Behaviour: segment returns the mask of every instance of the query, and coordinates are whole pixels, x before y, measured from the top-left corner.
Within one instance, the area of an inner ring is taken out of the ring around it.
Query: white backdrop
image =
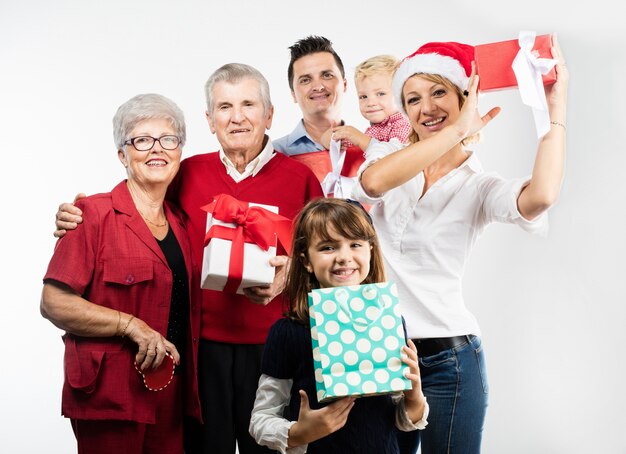
[[[118,105],[137,93],[158,92],[174,99],[186,114],[189,135],[185,155],[217,150],[216,143],[205,122],[203,84],[210,73],[225,62],[246,62],[260,69],[269,80],[276,109],[272,138],[289,133],[300,115],[287,86],[288,45],[312,33],[330,37],[345,63],[350,87],[344,102],[344,119],[364,129],[352,83],[353,69],[363,59],[382,52],[404,57],[425,42],[454,40],[475,44],[515,38],[521,29],[558,34],[571,74],[568,123],[568,162],[561,200],[552,210],[550,236],[537,239],[511,226],[490,226],[471,257],[464,283],[467,303],[481,323],[487,357],[491,394],[484,438],[484,453],[626,453],[623,377],[623,331],[626,326],[625,229],[626,192],[621,182],[626,160],[623,150],[625,75],[623,19],[612,11],[607,0],[584,2],[527,0],[518,4],[493,0],[477,2],[357,1],[319,1],[315,4],[278,1],[86,1],[0,0],[0,140],[5,171],[0,181],[2,252],[0,332],[3,358],[0,373],[0,453],[67,453],[75,450],[70,424],[59,415],[62,368],[61,332],[38,314],[41,280],[54,247],[53,220],[58,203],[71,200],[75,194],[108,191],[125,176],[113,146],[111,119]],[[481,106],[501,105],[504,112],[485,130],[483,142],[476,147],[485,168],[511,177],[529,174],[537,142],[530,110],[521,104],[518,93],[513,90],[483,95]]]

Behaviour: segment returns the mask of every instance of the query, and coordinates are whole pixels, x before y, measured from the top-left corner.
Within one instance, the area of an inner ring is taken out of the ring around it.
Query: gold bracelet
[[[566,130],[566,126],[562,123],[555,121],[550,121],[550,124],[559,126],[563,128],[565,130]]]
[[[131,322],[135,317],[132,315],[130,315],[130,316],[123,330],[122,329],[121,337],[124,338],[126,334],[126,331]]]
[[[118,320],[116,326],[115,335],[119,335],[120,330],[121,318],[121,313],[118,309],[117,314],[118,312]]]

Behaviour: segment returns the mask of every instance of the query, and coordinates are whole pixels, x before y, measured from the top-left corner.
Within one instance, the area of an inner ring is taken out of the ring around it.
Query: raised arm
[[[566,110],[569,75],[556,38],[552,51],[553,55],[558,61],[556,66],[557,80],[552,86],[546,87],[546,94],[550,116],[551,126],[549,132],[540,140],[530,182],[521,192],[518,198],[518,208],[523,217],[529,220],[536,218],[556,202],[560,192],[564,171],[566,151]]]
[[[435,135],[412,144],[375,162],[364,171],[361,176],[361,184],[368,195],[374,197],[378,196],[409,181],[444,154],[454,147],[460,144],[463,139],[477,133],[500,112],[500,107],[494,107],[485,116],[480,116],[477,106],[478,77],[473,69],[468,88],[468,95],[457,120],[452,124],[444,128]]]

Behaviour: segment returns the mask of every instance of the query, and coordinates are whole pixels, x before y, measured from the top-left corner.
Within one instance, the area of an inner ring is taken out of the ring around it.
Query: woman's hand
[[[463,138],[469,137],[475,134],[483,128],[500,113],[501,107],[495,107],[482,117],[478,110],[478,89],[479,77],[476,73],[475,63],[472,61],[472,70],[468,86],[466,99],[459,116],[455,124]]]
[[[173,358],[176,365],[180,364],[180,356],[175,346],[167,340],[158,332],[149,327],[146,323],[139,319],[133,317],[130,321],[121,321],[126,325],[125,335],[138,345],[138,351],[135,358],[135,363],[141,370],[145,370],[149,368],[155,369],[160,366],[166,354],[169,353]]]
[[[409,338],[408,345],[402,347],[403,354],[402,361],[409,367],[409,371],[405,376],[412,381],[412,389],[404,391],[405,401],[405,407],[410,419],[414,423],[422,419],[425,406],[425,398],[421,386],[421,379],[418,360],[417,350],[415,345]]]
[[[554,39],[554,45],[551,49],[553,57],[557,60],[556,68],[557,80],[554,84],[545,87],[546,97],[550,114],[550,119],[565,125],[565,107],[567,99],[567,95],[569,79],[569,74],[559,45],[555,34]]]
[[[564,174],[566,150],[566,109],[569,75],[558,43],[555,37],[552,49],[553,57],[557,59],[556,71],[558,80],[551,86],[545,87],[546,96],[550,117],[550,130],[540,140],[535,159],[531,179],[528,185],[523,188],[517,200],[518,210],[525,219],[530,220],[535,219],[552,206],[558,199]]]
[[[354,405],[355,397],[350,397],[342,398],[320,409],[314,410],[310,408],[308,397],[305,391],[301,390],[299,392],[301,400],[299,414],[297,422],[289,428],[288,439],[288,446],[293,447],[308,444],[335,432],[344,426],[347,420],[349,414]]]

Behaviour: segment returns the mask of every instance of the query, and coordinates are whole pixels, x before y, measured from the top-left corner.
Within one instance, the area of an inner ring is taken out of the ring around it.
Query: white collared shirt
[[[447,337],[470,334],[481,335],[475,316],[466,308],[462,294],[462,280],[465,264],[476,241],[486,226],[492,222],[513,223],[532,233],[547,234],[548,225],[546,212],[531,222],[522,217],[517,208],[517,199],[521,191],[528,183],[528,178],[506,180],[494,173],[485,173],[476,155],[472,153],[463,164],[435,182],[420,199],[425,182],[423,172],[407,182],[376,198],[367,196],[360,182],[360,174],[373,162],[406,146],[394,138],[389,142],[373,142],[366,151],[366,159],[358,172],[358,182],[353,189],[352,196],[362,202],[372,205],[371,213],[385,260],[388,280],[397,282],[401,311],[406,321],[408,336],[412,338]]]
[[[266,144],[261,152],[251,161],[247,164],[243,172],[241,174],[225,153],[222,147],[220,147],[219,154],[221,162],[225,165],[227,173],[234,181],[238,183],[250,176],[255,176],[276,154],[273,147],[272,142],[266,134],[265,138]]]

